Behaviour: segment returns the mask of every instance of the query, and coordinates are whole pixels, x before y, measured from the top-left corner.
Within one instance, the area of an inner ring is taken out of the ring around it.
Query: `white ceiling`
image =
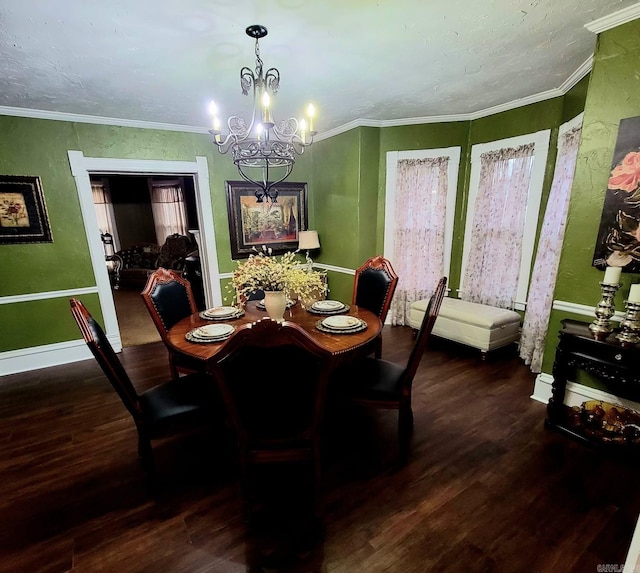
[[[317,105],[317,129],[322,133],[357,120],[394,120],[474,113],[564,86],[592,56],[597,36],[583,25],[637,3],[637,0],[147,0],[0,0],[0,106],[15,107],[208,128],[207,103],[214,98],[222,115],[250,115],[251,101],[240,92],[239,71],[242,66],[255,67],[254,41],[244,33],[249,24],[263,24],[270,32],[259,44],[265,67],[277,67],[281,74],[281,88],[273,107],[276,120],[301,115],[310,99]]]

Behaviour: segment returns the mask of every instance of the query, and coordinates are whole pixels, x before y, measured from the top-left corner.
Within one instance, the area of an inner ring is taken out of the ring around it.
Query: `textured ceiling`
[[[277,67],[281,74],[281,88],[273,107],[276,119],[301,115],[310,99],[317,107],[317,129],[323,133],[357,120],[395,120],[476,112],[560,87],[593,53],[596,36],[583,25],[638,2],[634,0],[267,0],[0,0],[0,106],[6,106],[201,127],[208,127],[207,103],[214,98],[222,115],[250,115],[251,101],[240,92],[239,71],[242,66],[255,67],[254,41],[244,34],[246,26],[257,23],[266,26],[270,34],[259,43],[265,67]]]

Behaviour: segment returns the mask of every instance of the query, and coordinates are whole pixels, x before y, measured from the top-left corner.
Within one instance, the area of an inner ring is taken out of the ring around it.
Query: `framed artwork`
[[[13,244],[53,242],[51,231],[39,177],[23,176],[0,175],[0,244]]]
[[[640,116],[620,120],[619,128],[604,203],[592,265],[603,270],[607,266],[621,267],[624,272],[640,273]]]
[[[274,254],[280,254],[298,247],[298,231],[307,228],[308,223],[307,200],[307,184],[293,182],[279,183],[274,187],[278,192],[277,202],[273,203],[267,200],[258,204],[255,195],[256,186],[245,181],[226,181],[226,192],[231,244],[232,259],[246,258],[264,245],[272,249]]]

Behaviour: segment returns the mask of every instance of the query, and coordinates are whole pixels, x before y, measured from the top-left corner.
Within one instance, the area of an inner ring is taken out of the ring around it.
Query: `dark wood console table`
[[[610,392],[619,397],[634,401],[640,402],[640,345],[623,346],[615,337],[615,332],[602,340],[596,340],[588,329],[589,323],[566,319],[562,321],[563,328],[559,333],[560,341],[557,348],[553,370],[552,396],[548,404],[545,425],[558,430],[584,442],[593,443],[591,439],[581,434],[568,424],[567,409],[564,405],[564,401],[567,382],[575,377],[577,371],[582,370],[596,377],[605,384]]]

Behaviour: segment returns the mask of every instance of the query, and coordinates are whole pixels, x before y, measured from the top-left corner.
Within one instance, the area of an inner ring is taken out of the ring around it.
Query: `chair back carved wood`
[[[398,278],[390,262],[382,256],[378,255],[369,259],[356,271],[354,281],[352,304],[365,308],[376,314],[384,325],[398,282]],[[382,332],[376,340],[373,347],[376,358],[382,358]]]
[[[167,334],[171,327],[184,318],[197,312],[197,308],[190,282],[184,278],[178,273],[164,268],[160,268],[149,275],[146,286],[141,293],[143,299],[153,321],[163,341],[167,346]],[[177,377],[179,373],[195,373],[200,371],[197,365],[184,356],[175,354],[169,349],[169,360],[172,377]]]
[[[252,478],[252,469],[255,465],[288,462],[309,462],[313,468],[313,505],[317,512],[318,492],[320,480],[320,456],[321,426],[330,367],[330,352],[318,346],[302,328],[291,322],[278,322],[267,318],[241,326],[227,343],[216,364],[210,367],[217,381],[237,438],[238,452],[247,507],[250,512],[255,496],[255,482]]]
[[[375,313],[384,324],[398,281],[398,277],[389,260],[380,255],[370,258],[360,267],[355,271],[352,304],[361,306]]]

